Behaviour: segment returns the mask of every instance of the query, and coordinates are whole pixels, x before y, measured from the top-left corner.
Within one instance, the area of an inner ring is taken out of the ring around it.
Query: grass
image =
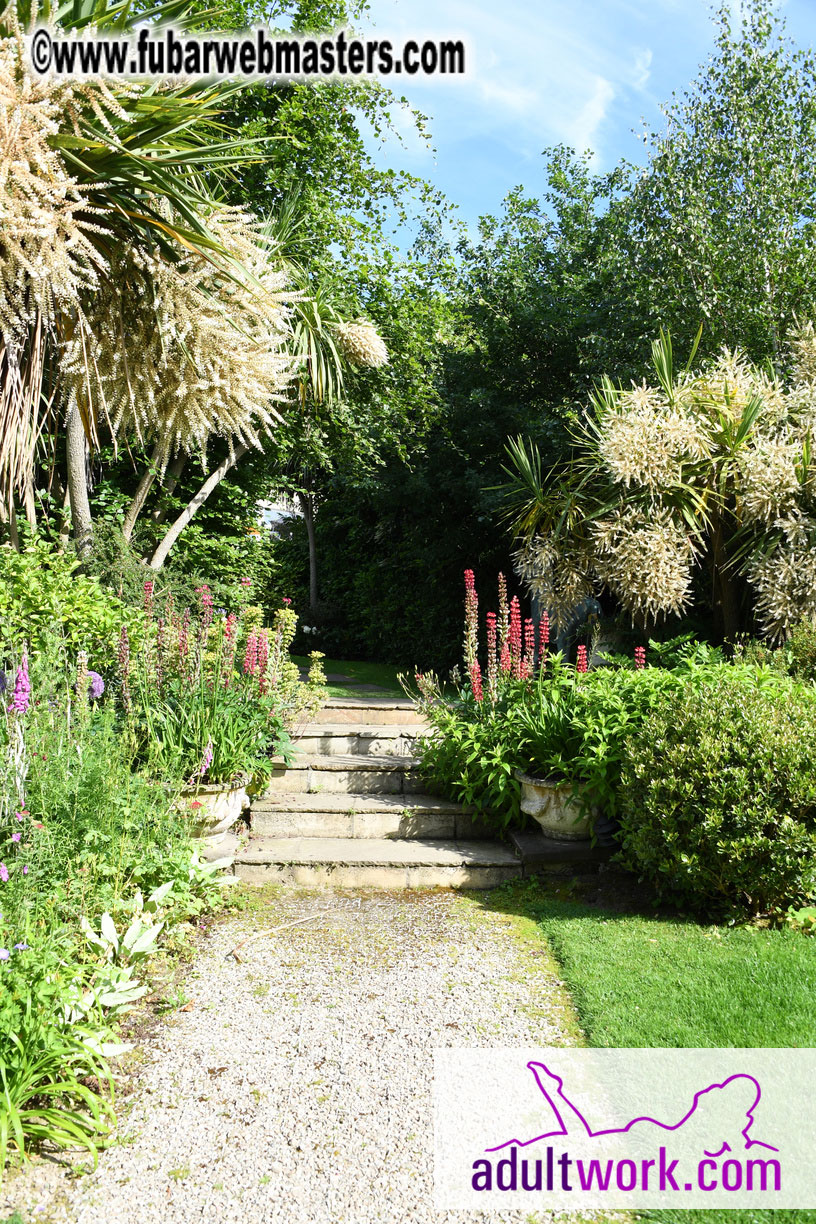
[[[611,894],[590,899],[575,887],[553,888],[530,881],[494,891],[484,904],[535,919],[555,955],[590,1046],[612,1047],[811,1047],[814,1043],[813,997],[816,990],[816,940],[791,931],[707,926],[680,918],[643,914],[634,905],[624,906]],[[654,1211],[636,1214],[638,1219],[658,1224],[816,1224],[816,1210],[730,1210]]]
[[[388,664],[332,659],[327,659],[323,660],[324,672],[339,674],[350,677],[351,683],[347,685],[329,683],[327,687],[328,694],[333,697],[352,696],[356,697],[383,696],[401,698],[405,696],[397,678],[400,669]],[[354,686],[375,684],[386,691],[373,694]],[[303,668],[308,668],[309,660],[307,656],[291,655],[293,661]]]
[[[588,1041],[594,1046],[633,1047],[812,1046],[814,1037],[813,1000],[816,990],[816,940],[788,930],[704,926],[688,920],[617,908],[611,896],[599,904],[527,883],[505,890],[499,905],[537,920],[562,968]]]

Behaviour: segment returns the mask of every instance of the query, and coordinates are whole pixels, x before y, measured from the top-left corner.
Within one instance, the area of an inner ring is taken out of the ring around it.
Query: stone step
[[[415,794],[420,788],[421,779],[418,762],[412,757],[406,756],[311,755],[297,754],[292,765],[279,767],[273,775],[262,799],[274,799],[278,794],[293,793],[315,793],[326,791],[350,794]]]
[[[312,887],[405,889],[425,887],[488,888],[521,877],[522,866],[512,851],[497,842],[477,841],[358,839],[297,837],[293,838],[252,838],[236,855],[232,870],[242,880],[250,884],[283,883]]]
[[[318,725],[310,724],[296,737],[299,751],[312,755],[395,756],[412,756],[415,751],[417,738],[428,734],[427,728],[419,724],[383,724],[365,725],[346,723],[326,723]]]
[[[338,724],[375,725],[399,724],[426,725],[426,721],[421,713],[412,702],[407,699],[343,698],[332,699],[317,712],[312,721],[312,725]]]
[[[474,839],[485,835],[477,830],[471,814],[459,805],[422,794],[390,795],[360,795],[336,793],[314,794],[291,793],[276,800],[263,800],[252,803],[252,833],[265,837],[288,838],[299,836],[308,838],[401,839]]]

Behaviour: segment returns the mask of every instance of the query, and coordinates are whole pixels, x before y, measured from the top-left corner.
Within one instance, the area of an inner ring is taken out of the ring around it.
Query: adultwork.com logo
[[[528,1207],[568,1210],[586,1206],[781,1207],[816,1207],[816,1187],[807,1129],[796,1121],[807,1117],[816,1081],[816,1050],[452,1050],[436,1051],[435,1080],[435,1175],[437,1207],[450,1209]]]
[[[527,1140],[514,1138],[488,1149],[488,1157],[474,1160],[471,1184],[475,1191],[552,1191],[558,1187],[563,1193],[617,1190],[628,1193],[639,1190],[712,1192],[721,1186],[728,1191],[781,1189],[782,1171],[778,1156],[747,1155],[756,1150],[778,1154],[779,1148],[754,1136],[755,1111],[762,1097],[760,1084],[753,1076],[739,1073],[697,1091],[688,1110],[677,1122],[666,1122],[643,1114],[618,1127],[594,1127],[567,1094],[563,1079],[541,1062],[526,1063],[558,1126]],[[613,1137],[616,1141],[628,1136],[637,1157],[604,1156]],[[570,1156],[569,1140],[597,1148],[598,1156]],[[680,1131],[683,1135],[684,1156],[672,1157]],[[643,1155],[643,1148],[654,1150],[651,1157]],[[699,1154],[689,1160],[688,1148]]]

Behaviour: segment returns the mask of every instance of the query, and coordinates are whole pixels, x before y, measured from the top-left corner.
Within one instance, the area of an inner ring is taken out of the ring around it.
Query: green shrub
[[[439,702],[425,707],[434,729],[432,735],[418,740],[418,752],[423,771],[439,788],[446,797],[474,808],[478,818],[493,829],[504,830],[519,814],[520,786],[514,775],[523,759],[520,737],[515,731],[511,711],[515,702],[490,712],[483,720],[470,715],[466,704],[448,704]]]
[[[625,740],[620,797],[622,861],[654,886],[659,897],[705,914],[757,914],[811,899],[816,888],[816,692],[768,672],[732,666],[700,678],[700,683],[661,695],[652,714]]]
[[[130,631],[140,624],[141,616],[125,608],[124,604],[94,578],[78,573],[79,562],[75,556],[59,551],[42,539],[35,539],[19,553],[10,546],[0,546],[0,660],[6,658],[26,644],[32,653],[44,650],[57,636],[64,639],[73,654],[82,647],[89,652],[92,666],[102,669],[104,659],[114,657],[121,627],[127,622]]]
[[[610,817],[616,814],[625,742],[646,718],[664,692],[674,692],[703,672],[689,665],[676,672],[653,668],[636,671],[603,668],[583,675],[554,655],[534,681],[506,682],[496,704],[476,701],[469,690],[444,694],[427,688],[424,709],[435,731],[420,743],[419,750],[424,769],[449,798],[474,806],[484,822],[501,831],[519,816],[520,785],[514,776],[516,771],[580,784],[579,797],[590,809],[599,807]]]

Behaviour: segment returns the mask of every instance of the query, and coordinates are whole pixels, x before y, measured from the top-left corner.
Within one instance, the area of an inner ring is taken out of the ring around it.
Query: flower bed
[[[287,656],[295,618],[284,608],[267,629],[258,610],[240,605],[237,613],[215,612],[205,587],[198,614],[155,608],[153,583],[148,582],[133,651],[126,626],[120,631],[118,658],[108,662],[100,645],[92,666],[82,648],[72,659],[68,642],[57,633],[38,636],[40,649],[30,656],[24,647],[0,672],[0,1176],[11,1148],[23,1153],[44,1141],[61,1146],[85,1145],[94,1156],[113,1120],[113,1087],[108,1060],[123,1049],[115,1030],[116,1017],[148,991],[143,964],[173,925],[220,903],[219,866],[202,862],[192,840],[195,811],[177,802],[181,789],[230,780],[236,773],[263,776],[288,743],[287,726],[320,700],[319,665],[305,686]]]

